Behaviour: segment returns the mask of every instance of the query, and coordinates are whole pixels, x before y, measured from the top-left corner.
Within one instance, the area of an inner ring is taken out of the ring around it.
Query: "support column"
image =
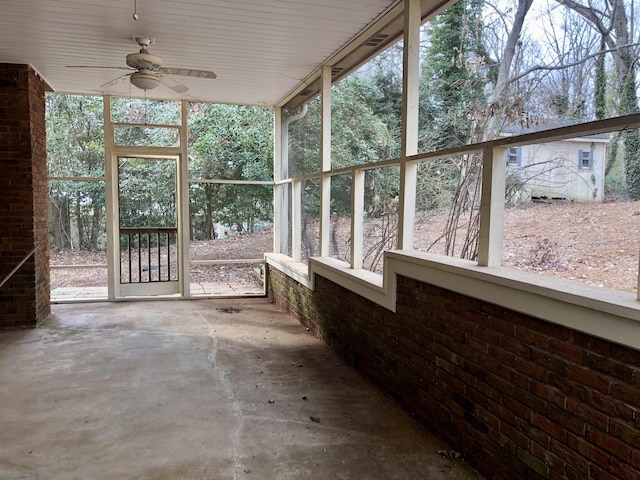
[[[46,319],[50,313],[49,246],[48,239],[48,177],[46,151],[45,94],[50,88],[30,65],[5,64],[0,62],[0,167],[2,171],[0,178],[0,285],[0,328],[14,328],[35,327]],[[22,263],[12,276],[8,275]]]
[[[274,183],[273,198],[273,212],[274,216],[273,225],[273,252],[278,253],[286,253],[287,241],[287,223],[285,220],[288,210],[288,206],[286,202],[286,196],[285,185]],[[273,176],[274,182],[280,182],[284,177],[283,173],[286,167],[283,163],[283,143],[288,140],[283,137],[283,121],[282,108],[278,106],[274,108],[274,122],[273,129],[274,141],[273,164]]]
[[[352,233],[351,238],[350,264],[352,269],[359,269],[363,268],[363,242],[364,204],[365,182],[365,171],[360,169],[354,169],[352,176],[352,208],[351,229]]]
[[[332,67],[324,65],[321,71],[321,144],[320,148],[321,162],[321,172],[325,173],[331,171],[331,75]],[[319,256],[329,256],[330,228],[330,200],[331,176],[323,175],[320,180],[320,229]]]
[[[403,160],[400,173],[400,195],[397,249],[412,249],[414,245],[415,203],[417,163],[407,163],[406,158],[418,153],[419,87],[419,60],[421,9],[421,0],[405,0],[405,6],[403,52],[403,94],[402,117],[401,158]]]
[[[478,248],[478,266],[500,266],[502,261],[504,225],[506,165],[506,148],[488,148],[483,151],[482,187],[480,211],[479,243]]]

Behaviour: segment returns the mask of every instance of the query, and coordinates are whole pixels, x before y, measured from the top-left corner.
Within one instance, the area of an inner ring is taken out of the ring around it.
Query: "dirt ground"
[[[637,292],[638,259],[640,248],[640,202],[594,203],[577,203],[561,201],[553,203],[534,203],[529,206],[509,209],[505,214],[503,253],[503,265],[521,270],[534,272],[549,276],[630,292]],[[425,250],[434,241],[442,230],[446,220],[445,216],[435,216],[416,231],[416,249]],[[441,241],[432,251],[441,254]]]
[[[576,203],[554,204],[535,204],[529,208],[511,210],[505,217],[504,265],[524,270],[539,272],[549,276],[579,281],[589,284],[630,292],[637,292],[638,262],[640,250],[640,202],[622,202],[618,203],[582,204]]]
[[[559,202],[550,204],[542,203],[509,210],[505,216],[504,265],[519,269],[635,293],[637,288],[638,258],[640,248],[640,202],[625,202],[592,204],[584,203]],[[193,242],[191,246],[191,259],[206,260],[262,258],[262,252],[272,251],[272,230],[266,229],[253,234],[241,235],[210,241]],[[63,286],[93,286],[106,285],[106,268],[51,270],[52,288]],[[254,269],[245,264],[220,266],[194,266],[192,280],[196,282],[219,277],[229,282],[245,276]],[[51,252],[51,265],[106,264],[105,252],[67,252]],[[425,250],[438,236],[446,219],[446,212],[433,216],[416,230],[416,249]],[[339,241],[348,252],[348,219],[344,219],[344,227],[340,227]]]

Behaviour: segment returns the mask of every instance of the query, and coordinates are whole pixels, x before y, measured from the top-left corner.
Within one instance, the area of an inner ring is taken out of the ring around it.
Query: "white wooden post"
[[[325,173],[331,171],[331,79],[332,69],[330,66],[324,65],[321,70],[321,144],[320,148],[321,164],[321,172]],[[320,180],[320,228],[319,251],[319,256],[329,256],[330,222],[330,200],[331,176],[323,174]]]
[[[298,181],[293,181],[291,185],[292,191],[292,217],[291,221],[292,241],[292,258],[294,262],[301,262],[301,250],[302,228],[302,190],[304,182]]]
[[[637,290],[637,299],[640,300],[640,263],[639,265],[638,275]]]
[[[480,210],[479,240],[478,251],[478,266],[500,266],[502,261],[503,240],[504,228],[505,196],[506,162],[506,148],[488,148],[483,151],[482,187]]]
[[[178,195],[180,207],[178,221],[179,251],[178,253],[181,265],[179,287],[183,296],[190,297],[190,240],[189,195],[188,160],[188,102],[185,100],[181,100],[181,125],[179,129],[180,147],[181,151],[178,164]]]
[[[284,210],[285,204],[283,197],[286,193],[286,189],[284,185],[280,184],[274,184],[273,197],[273,210],[274,216],[273,229],[273,251],[276,253],[282,253],[282,239],[286,232],[286,226],[283,222],[283,218],[287,217],[287,210]],[[273,127],[274,137],[273,166],[273,178],[276,183],[283,179],[283,137],[282,108],[278,106],[274,108],[274,123]]]
[[[113,155],[114,135],[114,129],[111,116],[111,97],[106,95],[103,98],[104,137],[105,149],[105,174],[106,196],[106,217],[107,243],[107,260],[108,282],[107,289],[108,299],[114,299],[120,295],[119,289],[120,263],[118,258],[119,254],[119,238],[117,238],[117,230],[116,225],[119,220],[116,216],[117,212],[116,204],[118,192],[117,161],[116,163]]]
[[[363,267],[363,232],[364,210],[365,170],[355,169],[352,175],[352,200],[351,235],[351,268],[355,269],[359,269]]]
[[[413,163],[407,164],[406,158],[418,153],[418,121],[419,85],[419,58],[421,11],[421,0],[405,0],[404,21],[403,64],[403,93],[402,116],[401,159],[398,233],[397,249],[412,249],[414,241],[415,203],[417,164]]]

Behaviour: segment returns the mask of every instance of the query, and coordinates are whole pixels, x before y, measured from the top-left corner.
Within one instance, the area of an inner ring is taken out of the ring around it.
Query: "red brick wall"
[[[366,377],[403,406],[417,421],[449,443],[451,448],[463,452],[468,462],[489,479],[570,479],[631,480],[640,478],[640,352],[512,311],[404,277],[398,278],[398,306],[395,314],[321,277],[316,277],[316,291],[312,292],[270,266],[268,291],[270,299],[295,315]]]
[[[26,65],[0,64],[0,282],[37,245],[38,250],[0,290],[0,328],[33,327],[47,318],[50,312],[49,297],[49,255],[48,244],[47,183],[45,107],[44,95],[48,87],[32,68]]]

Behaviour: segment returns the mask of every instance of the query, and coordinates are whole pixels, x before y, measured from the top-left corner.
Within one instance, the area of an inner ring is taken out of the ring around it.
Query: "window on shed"
[[[521,147],[509,147],[507,150],[507,165],[521,166]]]
[[[593,168],[593,150],[579,150],[579,168],[584,169],[589,169]]]

